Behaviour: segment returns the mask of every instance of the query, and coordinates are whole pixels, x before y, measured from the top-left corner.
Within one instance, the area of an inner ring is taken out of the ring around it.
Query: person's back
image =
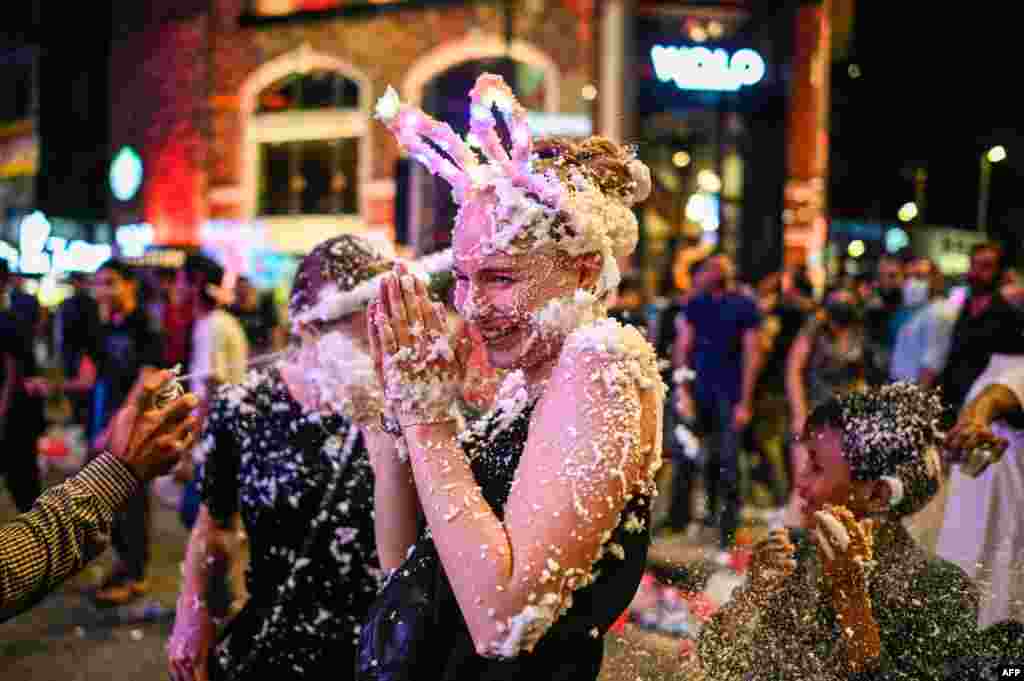
[[[56,322],[57,350],[61,357],[65,377],[73,377],[78,373],[80,361],[89,345],[88,339],[96,332],[99,321],[99,312],[98,305],[94,298],[84,289],[76,289],[75,293],[62,302],[58,310]]]

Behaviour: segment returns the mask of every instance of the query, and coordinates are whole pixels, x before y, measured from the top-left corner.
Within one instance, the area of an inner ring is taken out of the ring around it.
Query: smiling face
[[[557,356],[563,338],[553,338],[538,327],[533,315],[551,300],[572,295],[577,288],[592,286],[596,276],[585,264],[586,257],[572,258],[552,248],[534,250],[524,254],[484,253],[481,245],[491,239],[494,232],[493,215],[494,197],[483,193],[466,203],[460,213],[453,240],[456,282],[455,305],[460,314],[480,332],[491,366],[503,369],[529,368]]]
[[[822,426],[814,428],[809,427],[801,443],[806,453],[806,461],[801,470],[796,472],[796,491],[801,500],[800,509],[803,526],[810,529],[814,527],[814,512],[821,510],[827,504],[845,506],[858,520],[887,508],[888,490],[881,482],[871,480],[863,481],[853,479],[851,466],[843,454],[841,432],[834,427]]]

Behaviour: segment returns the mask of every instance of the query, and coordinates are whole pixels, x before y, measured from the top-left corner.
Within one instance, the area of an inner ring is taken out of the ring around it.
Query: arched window
[[[359,213],[359,146],[367,124],[361,108],[359,83],[336,72],[316,69],[305,73],[290,73],[259,92],[251,124],[251,139],[259,145],[259,175],[256,213],[261,216],[306,215],[351,215]]]
[[[547,98],[547,89],[551,84],[545,79],[546,71],[534,65],[502,57],[465,61],[449,67],[428,81],[422,91],[423,110],[439,120],[449,123],[458,134],[464,136],[468,133],[469,101],[466,95],[479,75],[486,72],[501,74],[512,88],[520,102],[528,111],[543,112]],[[414,242],[417,249],[427,253],[450,245],[451,231],[456,218],[457,210],[446,182],[442,178],[431,175],[417,165],[411,169],[416,219],[412,223],[418,231]],[[505,124],[499,123],[499,134],[503,134]]]

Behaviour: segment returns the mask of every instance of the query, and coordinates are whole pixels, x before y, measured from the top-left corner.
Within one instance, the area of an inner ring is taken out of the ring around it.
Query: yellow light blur
[[[861,69],[858,64],[850,64],[848,68],[848,74],[851,79],[855,79],[859,78],[862,74]]]
[[[853,240],[848,246],[847,252],[851,258],[858,258],[862,256],[866,249],[864,242],[861,240]]]
[[[904,222],[909,222],[918,216],[918,208],[914,202],[908,202],[901,206],[898,212],[898,218]]]
[[[990,162],[995,163],[1004,160],[1007,156],[1006,149],[1001,145],[996,145],[987,152],[987,157]]]
[[[724,31],[724,27],[719,21],[715,20],[711,20],[707,26],[707,32],[711,38],[717,38],[721,37]]]
[[[583,86],[581,90],[581,94],[582,98],[588,101],[592,101],[597,98],[598,91],[595,85],[591,84],[588,84]]]
[[[696,25],[690,29],[689,34],[690,38],[696,42],[703,42],[707,40],[708,36],[707,32],[702,26]]]
[[[676,151],[672,157],[672,162],[676,167],[681,168],[688,166],[691,161],[690,155],[685,151]]]
[[[718,193],[721,189],[722,183],[720,178],[714,171],[706,169],[700,171],[697,176],[697,185],[704,191],[710,193]]]

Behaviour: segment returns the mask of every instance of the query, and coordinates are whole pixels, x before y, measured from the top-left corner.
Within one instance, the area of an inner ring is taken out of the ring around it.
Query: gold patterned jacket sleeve
[[[109,545],[113,513],[140,486],[140,482],[128,468],[109,453],[103,453],[68,480],[47,490],[36,502],[32,510],[20,515],[0,528],[0,623],[32,606],[103,551]]]

